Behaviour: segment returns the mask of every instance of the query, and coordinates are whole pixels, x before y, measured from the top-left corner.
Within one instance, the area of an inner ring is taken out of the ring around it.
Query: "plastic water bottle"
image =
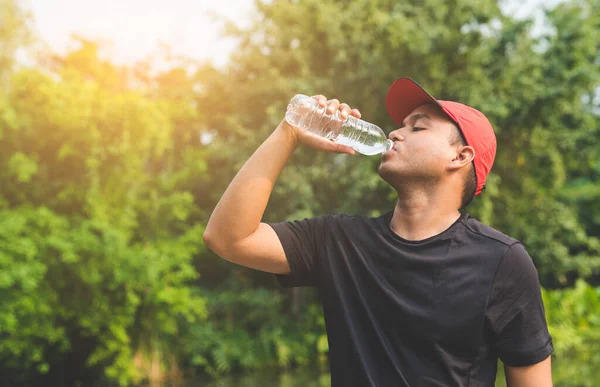
[[[352,147],[356,151],[365,155],[373,155],[386,152],[393,146],[393,142],[389,140],[381,128],[375,125],[359,119],[353,116],[348,116],[347,120],[342,120],[339,115],[339,110],[330,115],[326,114],[326,107],[322,108],[318,106],[317,100],[302,94],[298,94],[293,97],[288,106],[285,118],[288,123],[295,126],[338,143]]]

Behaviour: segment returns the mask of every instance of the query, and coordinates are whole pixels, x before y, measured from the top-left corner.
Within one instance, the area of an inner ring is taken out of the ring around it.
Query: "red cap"
[[[483,113],[471,107],[456,102],[436,100],[411,78],[399,78],[389,88],[386,99],[386,106],[388,113],[395,123],[402,127],[404,119],[419,106],[429,103],[433,103],[439,106],[460,129],[468,145],[474,148],[475,154],[473,162],[477,181],[476,196],[480,194],[485,187],[486,179],[493,165],[496,152],[496,138],[492,126]]]

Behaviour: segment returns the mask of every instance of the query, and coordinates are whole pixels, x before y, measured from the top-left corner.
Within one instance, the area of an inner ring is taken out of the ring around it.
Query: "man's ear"
[[[451,161],[449,165],[449,169],[453,169],[454,170],[459,169],[465,166],[470,164],[473,160],[475,156],[475,152],[473,147],[469,146],[461,146],[457,148],[457,152],[455,158]]]

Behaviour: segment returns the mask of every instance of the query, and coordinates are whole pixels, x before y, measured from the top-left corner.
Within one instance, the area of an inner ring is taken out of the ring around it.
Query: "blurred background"
[[[203,246],[201,235],[212,209],[238,169],[281,120],[289,99],[296,93],[334,97],[360,109],[364,118],[390,132],[394,127],[383,106],[388,87],[397,77],[411,76],[438,98],[457,100],[483,110],[494,125],[498,140],[498,155],[484,195],[475,199],[467,212],[524,243],[538,268],[549,326],[554,339],[553,373],[556,386],[600,386],[600,13],[600,0],[528,1],[464,0],[306,0],[150,1],[0,0],[0,347],[0,376],[5,386],[90,386],[329,387],[327,339],[321,310],[313,289],[280,290],[273,275],[245,269],[220,259]],[[395,194],[377,175],[378,157],[334,155],[299,148],[277,182],[264,221],[290,220],[332,213],[377,215],[394,208]],[[500,369],[497,386],[505,385]]]

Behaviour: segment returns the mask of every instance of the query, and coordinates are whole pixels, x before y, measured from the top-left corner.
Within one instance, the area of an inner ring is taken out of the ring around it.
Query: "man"
[[[205,244],[223,258],[247,267],[275,273],[283,286],[316,286],[321,296],[329,342],[332,387],[465,386],[494,386],[498,357],[504,362],[508,387],[546,387],[552,385],[550,358],[553,348],[547,328],[536,269],[522,244],[458,211],[483,191],[496,154],[496,139],[491,125],[481,112],[456,102],[438,101],[409,78],[400,78],[389,88],[386,103],[388,113],[400,127],[388,134],[395,146],[381,157],[379,175],[397,191],[398,200],[394,210],[378,218],[340,215],[273,224],[260,223],[275,181],[288,159],[299,144],[326,151],[354,154],[353,149],[318,137],[282,122],[245,164],[231,183],[213,212],[204,235]],[[334,99],[317,96],[320,106],[327,107],[328,115],[340,109],[340,115],[360,117],[360,112]]]

